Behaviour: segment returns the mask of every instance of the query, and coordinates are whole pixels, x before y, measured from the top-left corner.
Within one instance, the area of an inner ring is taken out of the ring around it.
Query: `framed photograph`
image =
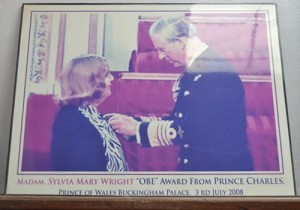
[[[276,10],[276,4],[48,4],[24,4],[23,9],[9,159],[6,194],[39,195],[128,196],[183,197],[228,196],[295,196],[290,142]]]

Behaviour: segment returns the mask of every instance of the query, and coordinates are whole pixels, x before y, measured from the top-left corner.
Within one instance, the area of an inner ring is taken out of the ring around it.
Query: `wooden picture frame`
[[[40,105],[41,101],[29,101],[32,94],[44,95],[48,93],[52,94],[54,81],[65,62],[79,53],[96,53],[102,52],[112,64],[111,70],[124,70],[122,64],[129,63],[129,72],[121,72],[114,76],[126,82],[130,80],[175,81],[179,74],[178,69],[171,70],[167,76],[160,72],[144,72],[136,67],[144,65],[146,70],[152,68],[143,62],[154,58],[142,53],[150,46],[137,46],[135,54],[131,52],[130,56],[147,56],[143,59],[128,62],[128,54],[123,56],[116,51],[107,50],[109,45],[111,49],[118,48],[106,40],[101,43],[98,39],[104,39],[108,35],[104,33],[99,37],[99,30],[98,25],[102,23],[107,30],[115,30],[115,26],[105,25],[109,17],[100,18],[97,13],[113,13],[117,11],[142,11],[155,11],[157,17],[166,11],[186,13],[185,7],[195,7],[193,15],[185,14],[190,21],[201,21],[224,25],[224,21],[235,21],[235,24],[245,24],[244,20],[255,27],[251,31],[250,37],[255,37],[259,33],[260,21],[269,24],[264,31],[267,40],[249,40],[251,52],[247,55],[239,54],[239,60],[234,53],[241,53],[236,49],[227,52],[227,61],[245,62],[236,64],[231,63],[239,72],[248,67],[253,72],[240,76],[243,82],[255,81],[261,84],[266,82],[271,84],[271,100],[275,105],[271,122],[264,116],[259,120],[264,130],[274,129],[275,134],[277,162],[273,162],[265,168],[258,162],[254,173],[246,173],[247,177],[236,179],[235,176],[242,176],[246,174],[233,172],[233,176],[228,178],[234,184],[223,194],[219,194],[211,189],[201,187],[199,190],[208,190],[208,194],[198,194],[193,191],[187,198],[178,197],[172,198],[167,196],[178,196],[178,193],[162,194],[167,197],[132,197],[126,194],[129,198],[111,197],[96,197],[92,194],[86,198],[80,197],[80,208],[98,208],[97,206],[105,203],[106,205],[99,208],[120,208],[120,204],[113,205],[117,202],[124,202],[124,209],[131,207],[145,209],[166,209],[178,204],[180,208],[199,208],[202,204],[208,209],[215,209],[226,203],[234,208],[241,205],[251,205],[247,202],[259,203],[260,198],[252,197],[245,197],[241,200],[226,198],[207,198],[211,196],[264,196],[273,195],[272,185],[284,186],[273,194],[276,196],[294,196],[294,188],[289,141],[289,135],[285,105],[278,32],[276,22],[276,6],[271,4],[249,5],[201,5],[201,9],[195,4],[131,4],[57,5],[53,4],[45,5],[24,4],[23,11],[23,21],[20,40],[20,48],[16,89],[14,117],[12,130],[7,190],[8,194],[28,194],[36,194],[40,196],[4,196],[3,202],[7,208],[11,208],[11,203],[20,199],[20,204],[32,208],[29,203],[33,202],[42,208],[43,202],[55,209],[55,202],[61,202],[58,208],[75,208],[77,197],[55,197],[41,196],[43,194],[58,194],[49,188],[37,193],[35,187],[49,184],[52,175],[45,167],[45,162],[32,162],[34,154],[26,153],[25,147],[34,147],[34,142],[27,144],[25,140],[26,135],[30,135],[25,127],[29,125],[32,118],[28,118],[30,102]],[[67,13],[79,14],[89,11],[88,16],[83,18],[88,19],[87,30],[80,35],[88,37],[88,41],[81,43],[78,49],[74,48],[67,53],[70,43],[76,39],[68,34],[75,22],[82,19],[75,15],[72,23],[67,23]],[[219,183],[214,182],[214,186],[227,185],[226,181],[227,173],[199,173],[205,177],[218,176],[226,178]],[[298,202],[296,198],[282,198],[277,204],[276,208],[288,202],[292,209]],[[165,168],[166,173],[156,169],[156,176],[175,175],[172,179],[177,179],[173,169]],[[52,182],[53,185],[65,185],[74,185],[67,178]],[[156,17],[144,15],[138,15],[139,20],[147,23]],[[255,48],[257,42],[273,53],[266,55],[261,48]],[[141,170],[136,170],[135,179],[146,174],[140,173],[138,171],[148,171],[143,167]],[[220,21],[220,17],[213,7],[219,9],[226,17]],[[37,176],[37,179],[26,178],[21,180],[18,175]],[[263,205],[268,205],[274,201],[272,198],[265,198]],[[150,180],[157,187],[153,180],[153,172],[150,176],[145,178],[146,182]],[[258,187],[251,188],[250,185],[261,185],[270,187],[269,189]],[[254,21],[246,15],[256,8],[256,12],[249,15],[256,20]],[[264,19],[259,14],[267,11],[268,18]],[[216,206],[208,206],[207,200],[216,202]],[[142,188],[144,184],[137,183],[132,187]],[[228,194],[232,189],[243,193]],[[235,19],[236,11],[241,14],[240,19]],[[116,57],[121,58],[119,64],[114,64]],[[137,113],[127,110],[126,114],[137,115]],[[18,120],[21,116],[23,125],[18,125]],[[254,63],[265,59],[266,63]],[[249,185],[247,187],[235,188],[245,184]],[[182,173],[191,177],[196,174]],[[105,196],[113,196],[116,194],[101,194]],[[29,165],[23,162],[28,157]],[[256,94],[245,97],[259,97]],[[270,69],[269,75],[263,70]],[[254,132],[254,138],[258,138],[258,134]],[[192,197],[194,196],[205,196],[206,198]],[[229,6],[234,12],[228,12]],[[140,39],[145,39],[145,35],[141,35]],[[151,202],[152,207],[148,206],[147,202]],[[212,39],[207,42],[218,42]],[[52,16],[51,11],[58,14]],[[61,39],[67,35],[69,39]],[[259,100],[265,98],[264,93]],[[53,51],[58,52],[53,57]],[[166,64],[160,64],[164,69]],[[49,103],[46,98],[43,103]],[[45,182],[41,177],[47,177]],[[17,105],[23,101],[22,106]],[[254,120],[249,116],[249,121]],[[116,17],[110,17],[115,21]],[[126,30],[122,35],[126,36]],[[53,39],[57,41],[53,45]],[[264,69],[260,65],[266,65]],[[37,171],[34,167],[40,167]],[[243,190],[249,190],[245,194]],[[63,193],[59,195],[71,195]],[[82,193],[73,195],[85,195]],[[92,205],[87,207],[88,202]],[[112,105],[108,103],[109,109]],[[263,109],[259,105],[258,109]],[[158,153],[163,152],[158,149]],[[62,175],[72,175],[66,173]],[[242,183],[237,183],[239,179]],[[20,187],[16,191],[16,186]],[[208,11],[212,12],[212,16]],[[85,48],[85,52],[81,50]]]
[[[202,209],[209,210],[225,209],[248,210],[257,210],[261,209],[270,210],[279,210],[284,209],[289,210],[293,210],[298,208],[300,204],[299,198],[295,197],[237,197],[222,197],[224,198],[208,197],[204,198],[194,197],[185,198],[179,197],[174,198],[168,197],[122,197],[111,197],[107,198],[103,197],[92,197],[48,196],[6,196],[0,196],[0,209],[51,209],[55,210],[68,209],[97,209],[101,210],[112,209],[112,210],[119,209],[127,210],[132,209],[136,210],[143,209],[159,210],[162,209],[166,210],[171,209],[182,209],[186,210],[193,209],[198,210]]]

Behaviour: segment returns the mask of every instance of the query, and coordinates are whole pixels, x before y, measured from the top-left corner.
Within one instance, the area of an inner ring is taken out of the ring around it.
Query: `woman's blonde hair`
[[[75,105],[79,106],[83,105],[87,105],[91,103],[95,100],[101,99],[105,86],[104,79],[108,76],[109,72],[109,67],[105,58],[97,55],[88,54],[77,57],[71,60],[64,68],[60,76],[59,81],[60,92],[57,97],[61,105]]]

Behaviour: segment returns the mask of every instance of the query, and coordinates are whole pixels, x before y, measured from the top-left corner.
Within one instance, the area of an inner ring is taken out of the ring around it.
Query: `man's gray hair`
[[[194,25],[193,25],[186,20],[183,16],[179,16],[181,17],[162,17],[155,21],[150,28],[149,33],[150,37],[154,37],[157,33],[158,34],[162,33],[163,35],[164,41],[169,42],[174,42],[176,38],[181,37],[192,37],[197,36],[197,30]]]

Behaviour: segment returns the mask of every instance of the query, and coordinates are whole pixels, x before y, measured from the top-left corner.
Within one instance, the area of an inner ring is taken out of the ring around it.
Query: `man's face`
[[[155,47],[158,51],[159,57],[159,59],[163,60],[163,59],[174,65],[175,67],[184,66],[185,64],[186,53],[185,50],[185,43],[179,37],[178,39],[174,41],[169,43],[165,41],[164,40],[161,35],[162,34],[158,34],[153,37],[152,36],[152,41]]]

